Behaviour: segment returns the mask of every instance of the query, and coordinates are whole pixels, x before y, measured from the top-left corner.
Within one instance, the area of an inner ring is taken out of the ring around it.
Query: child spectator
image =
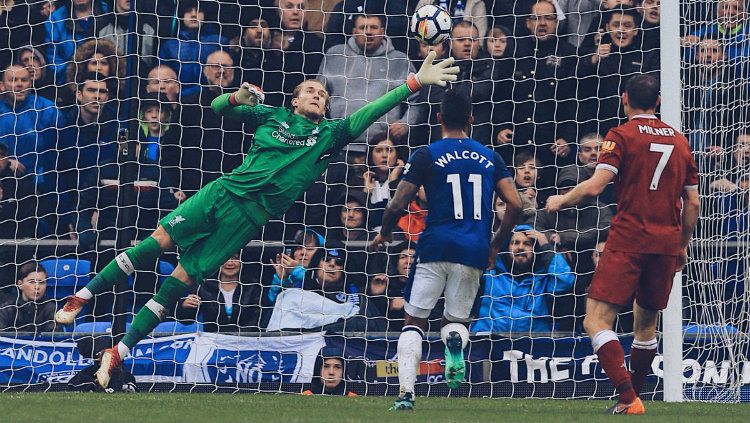
[[[0,331],[33,332],[50,332],[55,330],[57,326],[54,321],[55,301],[46,298],[47,278],[47,272],[41,264],[35,261],[30,261],[21,266],[18,272],[17,287],[18,291],[17,296],[4,304],[0,305]]]
[[[346,370],[346,361],[343,357],[343,352],[329,347],[324,347],[316,359],[312,384],[309,389],[303,391],[302,395],[314,395],[318,394],[337,395],[356,397],[357,394],[347,389]]]

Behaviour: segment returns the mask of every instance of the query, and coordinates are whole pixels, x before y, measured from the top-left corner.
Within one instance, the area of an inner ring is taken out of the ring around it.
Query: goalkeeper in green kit
[[[136,271],[152,268],[162,252],[179,246],[181,253],[177,268],[163,283],[156,295],[138,312],[124,338],[115,346],[102,352],[96,378],[99,385],[106,389],[113,370],[119,367],[123,359],[137,343],[151,332],[193,286],[212,274],[229,258],[258,234],[269,219],[283,215],[301,194],[320,176],[337,153],[383,115],[425,85],[445,86],[448,81],[455,81],[460,68],[452,66],[452,57],[433,65],[435,55],[433,51],[427,57],[417,73],[409,76],[406,82],[344,119],[332,120],[323,119],[330,97],[320,81],[306,79],[293,90],[292,109],[262,105],[263,93],[259,88],[246,83],[235,93],[221,95],[212,101],[212,108],[217,114],[246,123],[255,130],[254,142],[248,151],[243,163],[233,171],[208,184],[164,218],[152,235],[136,246],[120,254],[82,289],[68,299],[64,307],[55,314],[55,321],[61,324],[72,324],[84,305],[95,295],[107,291]]]

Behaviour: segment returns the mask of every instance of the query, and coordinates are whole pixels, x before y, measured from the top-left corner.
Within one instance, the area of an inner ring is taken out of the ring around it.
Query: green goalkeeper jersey
[[[333,120],[324,119],[317,124],[283,107],[273,107],[264,105],[250,106],[231,106],[228,93],[213,99],[212,108],[217,114],[243,122],[255,130],[254,141],[241,165],[228,174],[222,176],[216,181],[238,197],[261,205],[271,216],[279,216],[287,211],[295,201],[325,170],[334,157],[343,147],[356,138],[380,117],[405,100],[412,94],[406,84],[402,84],[346,118]],[[247,210],[252,217],[252,204],[248,201]]]

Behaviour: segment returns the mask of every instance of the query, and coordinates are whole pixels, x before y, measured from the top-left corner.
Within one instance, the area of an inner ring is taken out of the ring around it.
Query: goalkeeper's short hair
[[[445,91],[440,108],[440,112],[443,126],[447,129],[454,130],[462,130],[468,127],[471,116],[471,104],[468,98],[464,95],[452,89]]]

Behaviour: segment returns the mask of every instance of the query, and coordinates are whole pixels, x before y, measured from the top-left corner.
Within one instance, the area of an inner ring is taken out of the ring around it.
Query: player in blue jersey
[[[425,229],[420,236],[415,259],[404,295],[405,324],[399,337],[397,350],[398,354],[400,393],[391,410],[409,410],[414,408],[414,389],[417,367],[422,355],[422,344],[428,317],[441,295],[445,295],[445,307],[441,337],[446,346],[445,355],[446,364],[445,377],[449,387],[458,388],[464,378],[465,368],[463,351],[468,342],[469,333],[467,328],[479,290],[481,275],[490,262],[493,267],[500,247],[506,243],[521,207],[521,200],[504,162],[500,156],[467,135],[468,129],[473,122],[469,99],[449,90],[443,98],[438,116],[441,126],[443,139],[417,150],[404,168],[403,177],[386,209],[380,232],[370,245],[370,250],[377,250],[381,244],[392,239],[392,232],[398,220],[417,193],[420,187],[424,187],[429,205]],[[507,204],[505,216],[496,235],[492,239],[493,193],[497,193]]]

